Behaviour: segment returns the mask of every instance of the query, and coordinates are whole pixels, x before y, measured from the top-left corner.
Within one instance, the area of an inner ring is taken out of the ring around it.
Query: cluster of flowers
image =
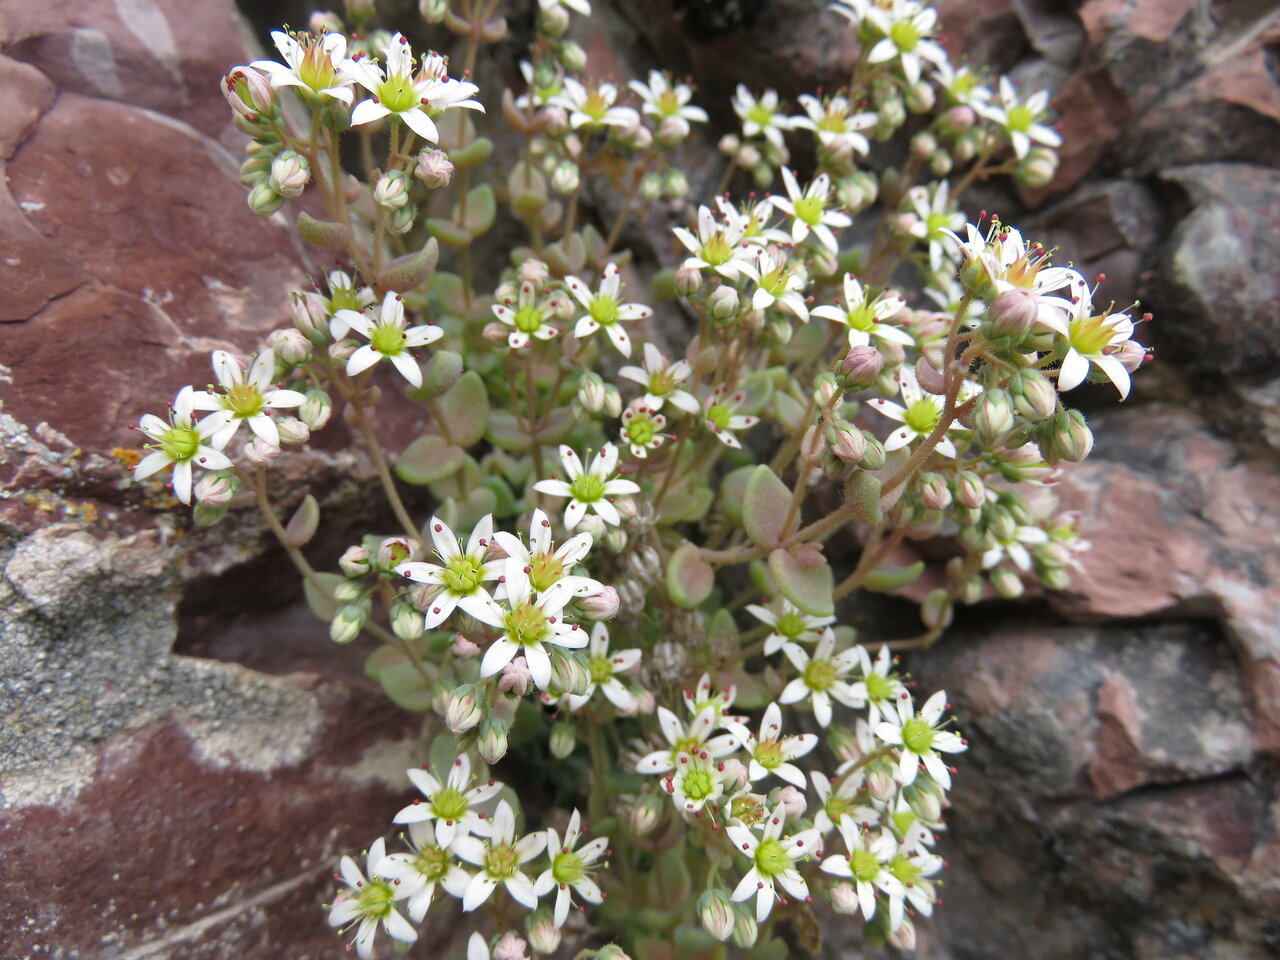
[[[471,936],[467,960],[516,960],[586,941],[569,907],[603,904],[585,919],[643,956],[656,937],[767,944],[780,914],[796,920],[816,898],[860,920],[869,941],[908,947],[937,900],[937,838],[952,772],[943,755],[964,750],[941,692],[917,704],[887,647],[873,656],[837,618],[836,603],[860,590],[899,591],[922,575],[924,561],[890,565],[910,542],[943,535],[959,546],[920,608],[925,633],[898,644],[927,647],[949,624],[955,604],[1065,584],[1084,544],[1051,493],[1062,463],[1084,459],[1094,442],[1086,422],[1061,397],[1087,381],[1112,384],[1123,398],[1145,356],[1130,311],[1101,302],[1094,284],[995,217],[968,223],[958,204],[971,182],[1004,174],[1036,187],[1053,175],[1059,136],[1043,123],[1048,95],[1021,96],[1006,77],[990,89],[970,70],[953,68],[936,39],[936,11],[913,0],[844,0],[830,5],[862,49],[845,88],[798,98],[805,115],[788,116],[776,91],[734,96],[742,134],[724,138],[726,189],[740,171],[783,192],[688,206],[682,153],[706,116],[689,85],[657,71],[621,85],[591,78],[569,28],[587,0],[540,0],[522,93],[505,92],[497,112],[524,144],[496,184],[472,182],[495,147],[475,129],[480,87],[436,53],[415,57],[405,36],[375,29],[372,4],[351,0],[352,31],[334,14],[314,14],[306,31],[272,34],[281,58],[233,68],[223,86],[239,127],[252,139],[242,174],[253,210],[267,216],[311,188],[327,220],[298,213],[301,238],[347,262],[292,298],[293,328],[275,331],[252,357],[214,352],[215,385],[180,390],[168,416],[140,419],[150,449],[135,468],[140,479],[171,468],[173,493],[209,525],[250,494],[306,581],[309,602],[339,643],[376,639],[365,669],[405,709],[436,711],[447,728],[434,766],[408,772],[423,797],[397,814],[406,849],[370,844],[364,870],[344,856],[330,918],[368,958],[379,926],[395,941],[412,941],[438,890],[499,918],[500,937]],[[318,529],[320,505],[308,495],[286,523],[272,506],[271,462],[329,422],[335,408],[364,445],[401,531],[367,535],[338,559],[339,574],[314,570],[300,551]],[[637,199],[676,215],[669,268],[641,289],[620,239]],[[480,769],[503,760],[512,744],[570,804],[536,831],[517,834],[522,798]],[[507,33],[495,6],[422,0],[422,18],[466,40],[466,64]],[[529,236],[483,289],[472,275],[471,247],[495,222],[501,201]],[[429,428],[384,454],[375,429],[379,394],[391,384],[424,408]],[[861,160],[911,115],[920,116],[902,168],[875,174]],[[697,324],[683,350],[663,349],[649,319],[671,299]],[[622,209],[607,234],[577,220],[603,180],[623,188]],[[823,545],[837,531],[862,540],[862,556],[838,583]],[[847,249],[842,234],[875,203],[884,213],[870,249]],[[344,171],[340,139],[351,128],[363,141],[364,183]],[[424,486],[436,507],[424,526],[400,499],[400,483]],[[809,175],[790,164],[788,138],[813,136],[818,167]],[[904,262],[917,268],[922,296],[889,283]],[[814,510],[809,493],[836,487],[840,506]],[[658,886],[624,879],[653,865],[665,878]],[[528,912],[522,931],[510,931],[510,900]],[[582,842],[584,818],[611,838]],[[612,944],[593,955],[622,960]]]

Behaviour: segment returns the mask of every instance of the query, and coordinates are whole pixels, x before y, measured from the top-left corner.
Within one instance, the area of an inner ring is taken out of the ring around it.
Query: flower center
[[[329,56],[318,42],[304,44],[304,54],[296,70],[297,77],[315,92],[331,87],[337,77]]]
[[[699,251],[700,259],[713,266],[723,265],[732,257],[732,250],[729,244],[718,232],[706,240]]]
[[[451,859],[447,852],[435,846],[420,849],[415,860],[415,866],[420,875],[430,882],[441,880],[448,872],[451,864]]]
[[[404,348],[405,331],[397,324],[380,324],[372,329],[370,339],[372,348],[375,352],[389,357],[398,356]]]
[[[732,414],[731,408],[723,404],[713,404],[706,410],[705,419],[711,422],[716,429],[721,431],[729,429],[729,426]]]
[[[905,885],[909,887],[919,882],[921,875],[921,870],[909,857],[899,854],[892,859],[889,865],[889,871],[897,879]]]
[[[803,615],[796,611],[788,610],[778,617],[775,628],[777,633],[789,639],[798,639],[804,634],[807,628]]]
[[[905,722],[901,732],[903,742],[907,749],[914,754],[921,755],[930,750],[934,739],[934,731],[931,725],[921,717],[915,716]]]
[[[1069,342],[1081,354],[1087,356],[1101,354],[1104,348],[1110,345],[1114,335],[1113,329],[1106,321],[1106,315],[1100,315],[1074,320],[1069,329]]]
[[[604,496],[605,481],[594,473],[582,473],[569,484],[570,492],[574,499],[583,503],[591,503],[600,501]]]
[[[664,116],[673,116],[679,111],[680,103],[678,98],[674,91],[668,89],[658,97],[655,104]]]
[[[917,27],[909,20],[902,20],[895,23],[889,31],[889,37],[901,52],[912,52],[920,41],[920,33]]]
[[[880,872],[881,865],[876,855],[870,851],[861,849],[853,852],[850,856],[849,863],[852,875],[859,881],[868,883],[873,882]]]
[[[833,793],[824,804],[824,809],[832,823],[839,823],[842,815],[851,814],[855,806],[851,799]]]
[[[864,332],[869,332],[874,328],[878,321],[874,308],[870,304],[864,302],[850,309],[846,315],[846,322],[852,328]]]
[[[619,303],[611,297],[598,295],[593,299],[588,311],[591,318],[601,326],[609,326],[615,323],[619,310]]]
[[[806,685],[810,689],[817,692],[824,692],[828,690],[834,685],[837,675],[835,666],[832,662],[825,660],[812,660],[804,667],[803,678]]]
[[[888,678],[876,673],[870,673],[864,678],[869,700],[881,701],[889,699],[893,694],[893,686]]]
[[[376,95],[379,103],[394,113],[399,113],[418,108],[420,104],[419,98],[413,86],[412,79],[409,75],[392,75],[379,84]]]
[[[535,646],[548,634],[548,621],[544,613],[533,603],[526,602],[508,612],[504,619],[508,636],[511,641],[522,646]]]
[[[599,91],[592,91],[586,98],[581,107],[582,112],[598,123],[603,119],[609,109],[609,103]]]
[[[163,436],[159,441],[162,452],[172,461],[182,461],[194,457],[198,450],[200,443],[200,437],[197,428],[192,424],[184,423],[174,425],[164,432]]]
[[[780,741],[776,740],[762,740],[755,747],[753,751],[754,759],[763,767],[768,770],[774,770],[786,760]]]
[[[1033,124],[1035,117],[1032,111],[1025,104],[1020,104],[1006,110],[1007,124],[1010,130],[1020,132],[1027,132]]]
[[[573,885],[581,881],[586,874],[586,866],[579,855],[571,851],[565,850],[553,856],[551,870],[553,878],[559,885]]]
[[[441,573],[441,578],[450,593],[460,596],[468,596],[475,592],[483,580],[483,565],[471,556],[465,554],[451,558],[447,561]]]
[[[766,274],[762,277],[759,285],[773,296],[779,297],[786,292],[790,275],[788,271],[780,268]]]
[[[534,305],[525,305],[516,310],[513,320],[513,325],[516,330],[528,334],[532,334],[539,330],[543,323],[543,317],[541,311]]]
[[[564,564],[555,559],[554,555],[548,553],[533,556],[530,565],[529,579],[534,590],[541,593],[546,591],[564,575]]]
[[[916,434],[927,435],[934,430],[940,418],[940,411],[937,405],[931,398],[922,398],[913,402],[906,408],[903,423]]]
[[[223,403],[226,408],[231,410],[238,418],[246,418],[254,416],[260,412],[265,403],[263,396],[255,385],[244,383],[237,383],[227,388]]]
[[[431,797],[431,808],[436,817],[448,823],[456,822],[464,817],[467,812],[469,806],[465,795],[455,787],[447,786]]]
[[[666,370],[650,373],[648,387],[648,392],[655,396],[665,396],[673,390],[675,385],[675,381],[671,374]]]
[[[686,772],[682,778],[681,789],[684,795],[691,801],[698,803],[704,802],[715,792],[715,782],[709,771],[701,768],[695,768]]]
[[[801,221],[811,226],[819,225],[825,206],[825,198],[814,196],[805,196],[794,202],[795,216]]]
[[[773,111],[761,103],[754,103],[746,112],[745,119],[763,127],[769,126],[773,118]]]
[[[942,212],[932,212],[927,217],[925,223],[928,234],[931,235],[944,228],[948,227],[951,219],[949,214]]]
[[[641,446],[647,446],[652,442],[656,434],[656,430],[652,421],[646,417],[636,417],[626,424],[626,430],[629,442],[634,445]]]
[[[771,878],[784,873],[792,867],[792,861],[780,840],[776,839],[769,839],[761,842],[755,850],[754,859],[756,869],[762,877]]]
[[[613,667],[611,661],[606,656],[593,656],[588,661],[588,669],[592,682],[599,684],[607,681],[612,677],[613,671]]]
[[[373,878],[360,887],[356,898],[360,914],[366,917],[381,918],[386,916],[391,912],[394,893],[391,884],[384,880]]]
[[[486,849],[484,857],[484,869],[489,876],[498,880],[504,880],[513,876],[517,871],[519,864],[519,857],[513,845],[509,844],[493,844]]]
[[[340,309],[347,309],[359,312],[362,308],[358,295],[354,287],[336,287],[331,290],[331,295],[328,301],[328,308],[330,313],[334,313]]]

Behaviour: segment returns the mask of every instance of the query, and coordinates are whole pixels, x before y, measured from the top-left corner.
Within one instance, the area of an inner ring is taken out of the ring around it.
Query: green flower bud
[[[942,630],[949,626],[954,616],[954,610],[946,590],[941,587],[930,592],[925,598],[921,605],[920,612],[922,621],[926,627],[932,630]]]
[[[252,212],[261,216],[269,216],[278,210],[283,203],[285,198],[275,191],[266,180],[257,183],[249,192],[247,202]]]
[[[576,733],[574,723],[565,719],[553,724],[549,740],[549,750],[555,758],[563,760],[572,754],[576,745]]]
[[[540,9],[537,21],[537,30],[546,36],[556,39],[563,37],[570,27],[570,13],[562,6],[557,4],[548,8]]]
[[[571,74],[578,74],[585,68],[587,61],[586,53],[581,46],[572,41],[565,41],[556,48],[556,57],[567,72]]]
[[[550,180],[552,188],[561,195],[567,195],[578,189],[581,182],[581,174],[578,165],[570,160],[564,160],[558,164],[553,171]]]
[[[445,724],[452,733],[459,734],[465,733],[478,725],[484,716],[487,704],[482,701],[481,691],[473,684],[462,684],[454,688],[449,698],[444,715]]]
[[[358,545],[349,547],[339,560],[339,565],[345,576],[355,579],[365,577],[370,571],[371,552],[366,548]]]
[[[333,593],[334,599],[341,604],[353,604],[358,602],[364,593],[363,585],[348,579],[335,586]]]
[[[405,641],[414,641],[423,635],[424,627],[424,615],[412,605],[405,602],[398,602],[392,608],[390,618],[392,629],[396,636]]]
[[[869,433],[863,432],[866,440],[866,449],[860,462],[863,469],[870,471],[880,470],[884,465],[886,456],[883,444]]]
[[[1024,586],[1020,578],[1012,571],[1003,567],[997,567],[988,571],[987,576],[993,588],[1000,597],[1007,599],[1014,599],[1022,595],[1024,591]]]
[[[1093,448],[1093,438],[1082,414],[1074,410],[1068,411],[1062,410],[1042,424],[1040,449],[1046,463],[1054,466],[1062,461],[1079,462],[1086,458]]]
[[[1058,163],[1058,156],[1053,150],[1042,147],[1033,147],[1018,164],[1014,174],[1015,180],[1021,185],[1034,189],[1045,187],[1051,182],[1056,174]]]
[[[950,490],[944,477],[936,473],[926,473],[921,475],[920,482],[920,494],[923,505],[930,511],[941,511],[950,505],[952,498]]]
[[[193,510],[193,520],[197,527],[212,527],[221,521],[228,511],[228,506],[224,504],[215,504],[204,502],[197,502]]]
[[[295,198],[302,194],[311,176],[310,168],[307,159],[293,151],[284,151],[271,162],[269,184],[277,193],[286,198]]]
[[[437,24],[443,21],[448,13],[449,5],[449,0],[419,0],[418,7],[419,13],[425,22],[431,24]]]
[[[340,608],[331,623],[330,634],[332,641],[341,644],[347,644],[355,640],[361,631],[367,619],[367,614],[363,607],[353,604],[349,604]]]
[[[753,914],[742,908],[736,908],[734,914],[734,927],[732,935],[733,944],[740,947],[748,948],[754,945],[758,936],[758,924]]]
[[[495,763],[505,755],[508,749],[508,741],[509,723],[505,719],[491,716],[481,721],[477,728],[476,749],[480,757],[487,763]]]
[[[326,425],[332,413],[332,402],[325,390],[313,389],[306,392],[306,400],[299,409],[299,418],[313,431],[320,429]]]
[[[1057,406],[1058,395],[1055,386],[1044,374],[1037,370],[1024,370],[1010,378],[1009,387],[1017,413],[1034,423],[1051,417]]]
[[[644,837],[651,833],[659,822],[666,806],[661,798],[651,793],[646,793],[639,797],[632,811],[630,818],[631,833],[636,837]]]
[[[697,908],[701,924],[712,936],[721,941],[727,941],[733,933],[736,926],[735,918],[736,910],[726,890],[718,887],[706,891],[699,897]]]
[[[969,425],[978,443],[986,449],[995,448],[1014,425],[1014,413],[1012,401],[1007,391],[997,388],[983,393],[977,398],[974,408],[969,418]]]

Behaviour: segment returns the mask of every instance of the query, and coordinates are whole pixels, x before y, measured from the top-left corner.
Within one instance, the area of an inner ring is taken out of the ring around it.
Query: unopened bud
[[[971,509],[980,508],[985,502],[985,484],[979,475],[971,471],[961,471],[955,479],[954,498],[961,506]]]
[[[375,4],[374,0],[344,0],[344,4],[348,15],[354,20],[360,22],[368,19],[374,14],[375,8]]]
[[[393,171],[379,177],[374,187],[373,196],[374,202],[386,210],[397,210],[405,206],[409,201],[409,195],[408,191],[409,183],[408,179],[401,171]]]
[[[269,216],[277,211],[283,203],[285,198],[274,190],[268,181],[260,181],[250,191],[247,198],[248,205],[253,213],[262,216]]]
[[[758,936],[758,924],[754,915],[743,909],[734,909],[734,927],[732,935],[732,942],[736,945],[744,948],[748,948],[754,945]]]
[[[495,763],[505,755],[508,749],[508,737],[509,725],[508,721],[499,717],[488,717],[480,722],[477,729],[477,736],[475,745],[478,755],[487,763]]]
[[[882,443],[876,438],[868,433],[864,432],[864,438],[866,442],[866,449],[860,462],[863,469],[870,471],[880,470],[884,465],[886,458],[886,452]]]
[[[878,762],[870,765],[867,769],[866,786],[871,797],[882,803],[894,796],[898,788],[894,774],[894,767],[884,762]]]
[[[541,113],[543,127],[547,134],[553,137],[560,137],[569,131],[569,114],[561,107],[552,105],[544,108]]]
[[[473,684],[462,684],[455,688],[449,698],[444,717],[445,723],[449,730],[456,734],[464,733],[476,727],[485,716],[480,692]]]
[[[196,502],[192,514],[193,521],[196,526],[204,528],[215,526],[223,519],[228,511],[228,506],[224,504],[213,504],[201,502]]]
[[[437,149],[425,149],[419,154],[414,170],[414,175],[430,189],[445,187],[449,184],[454,171],[454,166],[444,151]]]
[[[1011,570],[1001,567],[997,567],[987,572],[988,579],[996,593],[1004,599],[1017,599],[1024,591],[1024,586],[1020,578]]]
[[[977,398],[972,412],[968,418],[968,423],[978,443],[988,449],[997,446],[1014,425],[1014,416],[1013,403],[1007,390],[996,388],[983,393]]]
[[[266,465],[279,455],[280,447],[267,441],[260,437],[255,437],[244,447],[244,455],[246,460],[255,465]]]
[[[495,345],[501,345],[507,343],[510,330],[506,325],[496,321],[493,321],[486,324],[482,329],[482,337],[488,342]]]
[[[335,13],[324,11],[314,11],[308,19],[308,30],[314,34],[341,33],[344,29],[344,25],[340,17]]]
[[[1039,307],[1035,294],[1029,288],[1013,287],[998,295],[989,307],[987,316],[990,323],[989,334],[992,339],[1005,337],[1018,338],[1027,332],[1038,317]]]
[[[306,400],[298,409],[298,416],[313,432],[324,427],[330,419],[332,412],[332,403],[327,393],[318,389],[313,389],[306,392]]]
[[[930,171],[935,177],[945,177],[950,173],[954,165],[951,155],[946,151],[940,149],[931,155],[928,162]]]
[[[427,24],[437,24],[443,21],[448,13],[450,0],[419,0],[418,6],[419,14]]]
[[[678,293],[688,298],[698,292],[702,284],[702,271],[696,267],[690,266],[682,266],[674,272],[673,279],[674,285]]]
[[[876,348],[869,346],[854,346],[849,349],[840,363],[840,373],[849,389],[860,390],[870,386],[880,377],[884,364],[884,358]]]
[[[703,893],[696,904],[701,924],[712,936],[721,941],[727,941],[734,931],[736,910],[726,890],[716,887]]]
[[[574,723],[565,719],[553,724],[549,739],[549,750],[555,758],[563,760],[572,754],[576,745],[576,733]]]
[[[252,123],[259,123],[275,110],[275,92],[270,82],[264,74],[249,66],[238,66],[231,69],[221,82],[221,88],[228,103],[238,116]]]
[[[518,656],[503,666],[499,672],[498,686],[500,690],[511,693],[518,697],[523,697],[532,684],[532,675],[524,656]]]
[[[570,15],[568,10],[558,3],[549,7],[543,6],[539,11],[537,22],[537,28],[539,32],[549,37],[556,39],[563,37],[570,27]]]
[[[646,836],[654,830],[660,819],[665,806],[660,797],[654,794],[643,794],[637,801],[630,817],[630,828],[633,836],[638,837]]]
[[[1050,183],[1056,174],[1058,163],[1057,153],[1050,149],[1041,147],[1033,147],[1018,164],[1014,176],[1019,184],[1034,189],[1042,188]]]
[[[614,553],[620,553],[625,547],[628,541],[628,536],[625,530],[620,527],[610,527],[605,531],[601,541],[607,549]]]
[[[581,173],[577,164],[569,160],[564,160],[557,165],[552,172],[550,182],[553,189],[561,195],[567,195],[577,190],[581,182]]]
[[[952,502],[952,496],[944,477],[936,473],[926,473],[921,476],[920,483],[920,492],[921,502],[927,510],[936,511],[944,510]]]
[[[833,455],[844,463],[860,463],[867,452],[867,438],[862,431],[846,420],[837,420],[832,423],[827,432],[826,438]]]
[[[722,774],[724,778],[726,793],[735,793],[745,789],[750,782],[748,768],[741,761],[732,758],[721,761],[723,765]]]
[[[240,484],[234,474],[228,473],[206,473],[194,484],[193,495],[198,504],[204,504],[211,507],[228,505]]]
[[[284,151],[272,161],[269,182],[272,189],[285,198],[295,198],[302,194],[311,176],[309,164],[305,158],[293,151]]]
[[[584,616],[593,621],[611,620],[617,615],[620,605],[620,600],[617,590],[612,586],[605,586],[602,591],[592,596],[579,600],[579,607]]]
[[[355,640],[366,622],[367,614],[362,606],[351,604],[340,607],[331,623],[330,630],[331,639],[338,644],[347,644]]]
[[[299,329],[286,328],[273,331],[266,339],[267,346],[273,351],[276,359],[289,367],[303,363],[310,357],[312,350],[310,342]]]
[[[930,592],[921,604],[920,613],[923,624],[931,630],[942,630],[949,626],[954,616],[954,611],[947,591],[943,588],[938,588]]]
[[[928,81],[920,80],[906,90],[905,101],[906,108],[913,114],[923,114],[932,110],[936,101],[934,86]]]
[[[673,169],[667,172],[664,181],[664,193],[673,200],[683,200],[689,195],[690,185],[687,177],[682,170]]]
[[[1047,463],[1054,465],[1062,461],[1079,462],[1086,458],[1093,448],[1093,436],[1082,414],[1075,410],[1059,412],[1045,423],[1040,447],[1042,455]]]
[[[582,376],[579,382],[578,395],[579,402],[585,409],[594,414],[600,413],[604,408],[607,397],[607,391],[602,377],[594,372],[588,372]]]
[[[348,548],[339,559],[339,565],[345,576],[352,578],[362,578],[370,572],[371,566],[371,554],[369,550],[362,546],[355,545]]]
[[[829,892],[833,909],[836,913],[850,916],[858,914],[860,910],[859,902],[855,888],[848,883],[842,881],[830,888]]]
[[[540,908],[529,915],[525,922],[525,932],[530,946],[537,952],[543,954],[550,954],[555,952],[561,944],[561,933],[554,922],[554,918],[551,911],[545,908]]]
[[[945,136],[956,137],[972,129],[977,120],[976,114],[971,106],[959,105],[951,108],[941,117],[940,128]]]
[[[776,798],[773,802],[782,804],[786,812],[786,822],[792,822],[805,814],[807,806],[804,793],[793,786],[788,785],[776,790]]]
[[[1053,415],[1057,405],[1058,397],[1057,390],[1051,381],[1039,370],[1022,370],[1009,379],[1009,388],[1017,413],[1033,422],[1039,422]]]
[[[713,319],[722,321],[730,319],[738,314],[740,307],[739,297],[735,288],[725,285],[720,285],[711,295],[708,302],[709,312]]]
[[[1148,358],[1147,348],[1135,340],[1126,340],[1116,349],[1113,355],[1118,359],[1128,372],[1133,373],[1137,371]]]
[[[586,53],[580,45],[572,41],[564,41],[556,50],[557,58],[566,71],[571,74],[578,74],[585,68],[587,61]]]
[[[936,151],[938,146],[936,138],[925,130],[911,137],[910,146],[912,154],[920,159],[927,159]]]
[[[280,417],[275,420],[281,444],[300,445],[306,443],[310,437],[310,428],[301,419],[294,417]]]
[[[391,610],[390,619],[392,629],[396,636],[403,640],[410,641],[417,640],[424,632],[424,618],[422,613],[411,604],[402,601],[395,604]]]

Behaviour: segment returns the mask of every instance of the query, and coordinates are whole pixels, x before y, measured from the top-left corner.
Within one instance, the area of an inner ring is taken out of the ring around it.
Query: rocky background
[[[256,41],[228,0],[0,0],[0,434],[0,565],[0,956],[185,959],[334,957],[341,948],[321,916],[335,855],[361,846],[404,800],[403,768],[421,761],[429,731],[362,680],[359,650],[330,645],[260,528],[246,515],[208,532],[193,530],[158,489],[131,485],[125,467],[137,443],[125,424],[160,407],[180,383],[204,383],[211,347],[251,348],[257,335],[287,323],[285,294],[313,265],[280,225],[250,215],[235,175],[240,144],[215,85]],[[924,958],[1260,958],[1280,955],[1280,811],[1276,779],[1280,737],[1280,22],[1273,2],[1185,0],[952,0],[941,4],[948,44],[1032,84],[1054,86],[1068,147],[1057,182],[1037,195],[976,197],[1096,273],[1121,305],[1137,296],[1157,319],[1141,331],[1158,355],[1122,408],[1103,390],[1084,394],[1099,448],[1067,485],[1094,547],[1071,594],[968,610],[938,648],[909,663],[925,686],[947,688],[972,744],[958,778],[943,909],[921,929]],[[723,103],[738,80],[800,93],[811,76],[836,86],[849,53],[813,0],[600,0],[588,45],[623,77],[657,63],[693,75],[705,104]],[[282,500],[317,488],[332,516],[369,516],[368,477],[333,437],[289,466]],[[301,19],[290,4],[243,2],[257,25]],[[326,566],[345,543],[341,530],[313,550]],[[857,946],[829,934],[826,956],[858,956]]]

